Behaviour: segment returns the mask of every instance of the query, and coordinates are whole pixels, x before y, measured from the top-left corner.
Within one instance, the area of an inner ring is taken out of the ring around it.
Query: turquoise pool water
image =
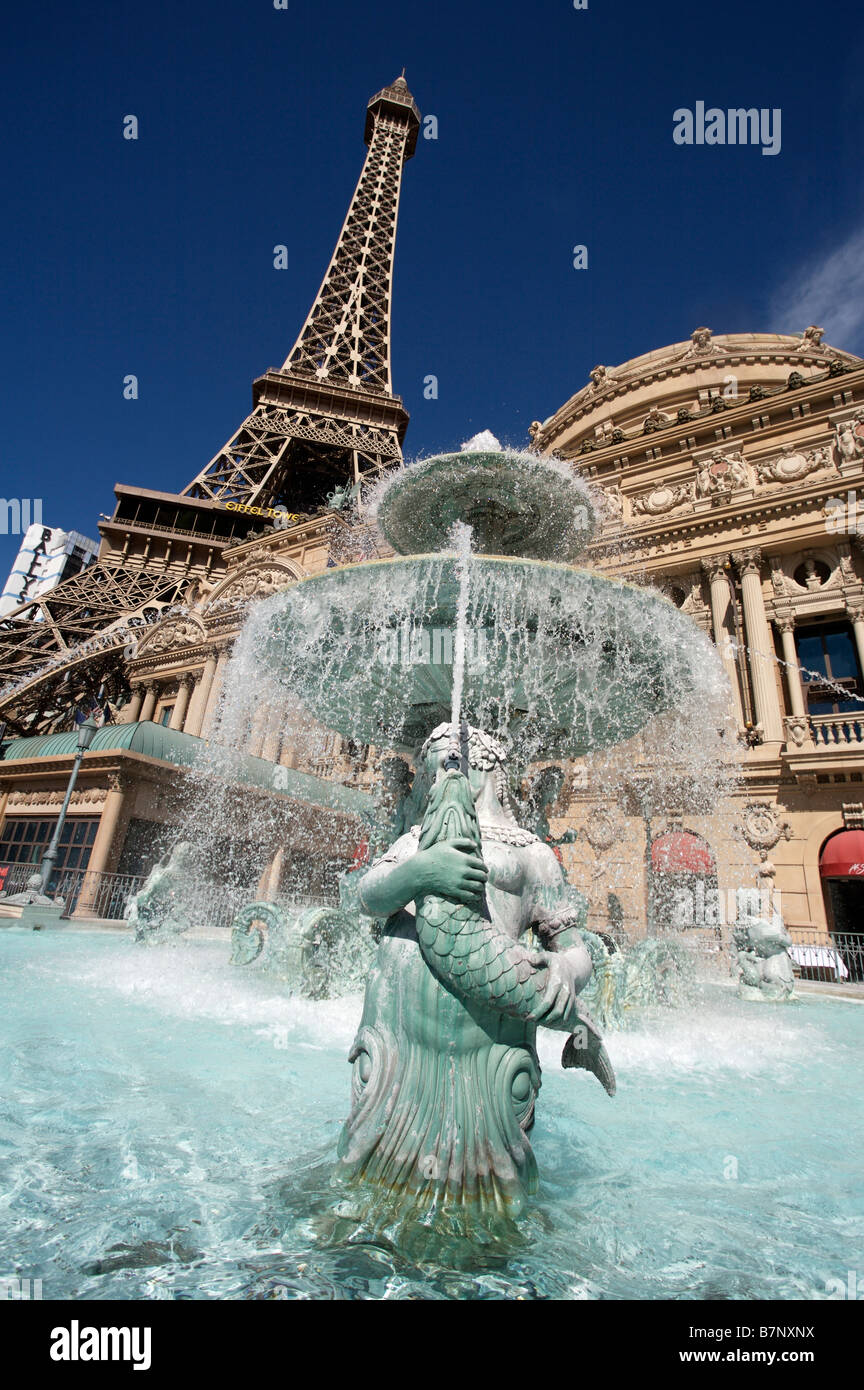
[[[694,1011],[662,1016],[608,1039],[620,1086],[614,1101],[587,1075],[559,1070],[560,1037],[550,1035],[540,1051],[545,1075],[533,1138],[543,1184],[528,1225],[531,1244],[508,1260],[471,1269],[423,1268],[378,1245],[324,1243],[319,1226],[331,1200],[327,1166],[348,1106],[347,1052],[359,1014],[360,998],[325,1003],[291,1000],[263,977],[228,968],[226,942],[141,949],[120,935],[25,931],[0,930],[0,1277],[42,1278],[44,1298],[471,1298],[818,1299],[851,1269],[861,1272],[864,1246],[864,1164],[863,1006],[808,998],[796,1007],[749,1006],[715,986]]]

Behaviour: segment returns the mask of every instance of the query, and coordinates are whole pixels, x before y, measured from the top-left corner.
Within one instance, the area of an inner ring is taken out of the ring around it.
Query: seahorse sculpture
[[[556,957],[541,949],[529,949],[493,925],[485,898],[481,910],[442,896],[427,895],[417,902],[417,934],[423,956],[433,973],[464,996],[506,1015],[567,1032],[579,1029],[568,1041],[561,1061],[566,1068],[582,1066],[594,1072],[611,1095],[615,1089],[614,1074],[597,1028],[557,969]],[[473,842],[475,855],[482,858],[481,835],[469,781],[458,768],[445,771],[431,789],[420,833],[419,847],[422,852],[440,841],[463,839]]]

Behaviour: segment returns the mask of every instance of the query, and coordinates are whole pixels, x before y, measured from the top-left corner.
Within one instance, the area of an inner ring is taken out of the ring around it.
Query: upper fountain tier
[[[476,553],[570,562],[577,557],[590,541],[595,525],[595,510],[586,485],[571,474],[569,466],[532,454],[502,450],[491,434],[483,433],[456,453],[435,456],[401,470],[390,480],[377,505],[377,521],[382,532],[397,554],[423,554],[452,548],[451,532],[456,523],[467,523],[472,528],[472,548]]]
[[[471,723],[508,739],[525,765],[538,758],[573,757],[629,739],[659,712],[711,708],[728,699],[728,681],[710,639],[661,595],[568,563],[590,536],[595,512],[586,487],[563,466],[534,456],[501,451],[490,436],[481,436],[460,453],[435,457],[400,471],[379,494],[376,511],[381,529],[399,553],[395,558],[330,569],[301,580],[258,605],[243,636],[291,692],[295,704],[320,723],[358,742],[412,752],[435,726],[451,717],[460,621],[467,641],[464,671],[460,670],[462,715]],[[466,570],[453,552],[453,524],[470,524],[474,553]]]

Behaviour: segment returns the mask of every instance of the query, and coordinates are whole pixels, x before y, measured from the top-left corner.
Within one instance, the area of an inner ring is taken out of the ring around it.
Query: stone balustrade
[[[860,715],[856,714],[812,716],[810,720],[813,740],[816,747],[853,746],[864,746],[864,710]]]

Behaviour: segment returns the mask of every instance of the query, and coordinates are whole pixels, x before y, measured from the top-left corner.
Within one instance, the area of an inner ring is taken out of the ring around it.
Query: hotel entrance
[[[846,830],[832,836],[823,847],[820,859],[820,873],[822,878],[830,933],[848,971],[848,980],[855,982],[864,982],[864,830]]]

